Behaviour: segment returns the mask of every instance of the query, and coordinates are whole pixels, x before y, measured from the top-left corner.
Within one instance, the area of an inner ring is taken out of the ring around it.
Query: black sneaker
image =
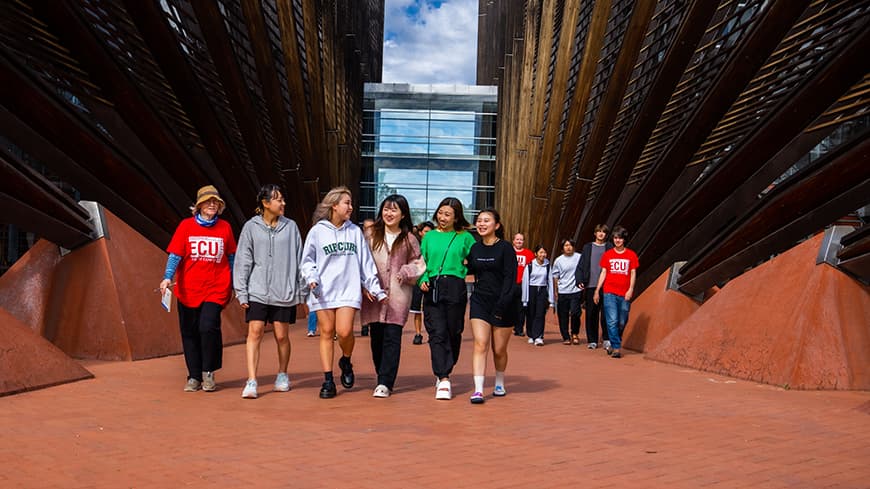
[[[352,388],[355,382],[355,378],[353,370],[353,366],[348,357],[342,356],[339,361],[339,366],[341,370],[341,374],[340,379],[342,384],[344,388]]]
[[[422,334],[415,334],[414,338],[413,339],[413,344],[416,345],[421,345],[423,339]]]
[[[325,399],[333,398],[336,396],[337,392],[335,383],[332,381],[325,381],[322,385],[319,395],[320,398]]]
[[[622,358],[622,354],[618,351],[615,351],[610,355],[612,359],[613,358],[617,359]]]
[[[368,336],[369,336],[369,326],[367,325],[363,325],[361,328],[361,336],[365,337]]]

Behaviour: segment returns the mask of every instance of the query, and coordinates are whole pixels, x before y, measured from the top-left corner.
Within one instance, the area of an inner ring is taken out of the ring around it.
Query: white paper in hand
[[[168,312],[171,312],[172,293],[170,288],[167,287],[162,295],[161,302],[162,307]]]

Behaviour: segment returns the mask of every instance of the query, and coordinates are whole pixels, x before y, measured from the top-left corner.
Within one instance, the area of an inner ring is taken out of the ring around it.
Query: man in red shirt
[[[517,260],[517,291],[520,291],[523,276],[526,265],[534,259],[535,255],[531,250],[524,248],[524,234],[518,233],[513,236],[513,245]],[[514,327],[514,335],[522,337],[524,335],[523,331],[525,315],[525,311],[522,311],[517,320],[517,324]],[[517,293],[516,300],[522,302],[521,293]],[[517,306],[522,309],[522,305]]]
[[[616,226],[613,231],[612,236],[614,247],[603,254],[600,263],[601,271],[593,298],[597,305],[600,301],[599,291],[603,291],[603,308],[611,344],[611,348],[607,348],[607,353],[613,358],[621,358],[621,336],[627,322],[636,278],[636,270],[639,265],[638,257],[633,251],[625,247],[625,242],[628,236],[627,230],[621,226]]]

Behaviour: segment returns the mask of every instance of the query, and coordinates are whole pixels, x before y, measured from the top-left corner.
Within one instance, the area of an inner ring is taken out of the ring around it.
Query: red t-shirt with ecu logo
[[[225,306],[231,298],[232,284],[228,255],[236,253],[236,243],[230,225],[220,218],[211,228],[202,226],[192,217],[181,221],[166,251],[182,257],[176,276],[177,280],[173,291],[179,302],[188,307],[198,307],[204,302],[212,302]]]
[[[613,249],[607,250],[602,256],[600,263],[600,267],[606,271],[605,281],[602,287],[604,293],[610,293],[624,297],[630,286],[630,272],[637,269],[639,265],[638,257],[632,250],[625,248],[622,254]]]
[[[524,248],[518,251],[514,249],[516,255],[517,261],[517,283],[521,285],[525,267],[535,258],[535,254],[530,250]]]

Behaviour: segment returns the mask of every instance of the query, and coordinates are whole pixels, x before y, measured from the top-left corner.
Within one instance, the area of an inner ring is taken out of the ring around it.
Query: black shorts
[[[255,302],[249,302],[249,307],[245,311],[245,322],[253,321],[278,322],[294,324],[296,320],[296,306],[284,307],[280,306],[266,305]]]
[[[418,285],[414,285],[412,293],[412,296],[409,309],[411,313],[420,314],[422,313],[423,292]]]
[[[485,296],[478,294],[472,293],[470,301],[470,306],[469,319],[479,319],[485,321],[494,327],[513,327],[518,317],[518,307],[513,301],[509,303],[501,313],[501,318],[495,318],[495,309],[499,298],[494,296]]]

